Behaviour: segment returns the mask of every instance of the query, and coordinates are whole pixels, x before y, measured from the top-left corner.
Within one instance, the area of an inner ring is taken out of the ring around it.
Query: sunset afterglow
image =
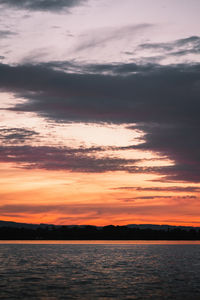
[[[199,17],[200,1],[129,0],[92,0],[50,1],[44,6],[40,1],[32,2],[28,0],[18,1],[0,1],[1,12],[0,95],[0,220],[30,223],[107,225],[146,224],[159,224],[200,226],[200,166],[199,143],[200,49],[200,27]]]

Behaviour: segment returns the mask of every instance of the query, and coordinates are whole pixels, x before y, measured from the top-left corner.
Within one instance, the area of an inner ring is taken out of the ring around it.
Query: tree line
[[[189,230],[178,228],[169,229],[165,230],[161,229],[154,229],[148,228],[144,229],[136,228],[130,228],[126,226],[116,226],[111,225],[103,227],[87,226],[82,227],[76,226],[72,227],[66,226],[51,226],[31,228],[0,227],[0,239],[3,240],[200,240],[200,230],[194,229],[189,229]]]

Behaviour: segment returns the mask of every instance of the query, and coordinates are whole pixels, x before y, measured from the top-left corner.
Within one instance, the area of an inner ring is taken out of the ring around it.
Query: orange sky
[[[114,224],[122,225],[135,223],[139,224],[143,223],[185,225],[199,226],[200,222],[198,217],[199,207],[198,192],[188,192],[183,190],[189,185],[183,184],[179,184],[175,186],[171,183],[163,184],[152,183],[151,180],[159,177],[154,175],[131,175],[124,172],[109,172],[105,174],[86,174],[58,171],[26,170],[19,168],[15,168],[8,164],[1,164],[1,172],[4,172],[4,178],[0,178],[1,190],[1,220],[10,220],[18,222],[39,223],[68,224],[82,224],[103,225]],[[174,190],[179,188],[183,188],[182,192]],[[140,190],[141,186],[148,191]],[[161,187],[161,191],[157,190]]]

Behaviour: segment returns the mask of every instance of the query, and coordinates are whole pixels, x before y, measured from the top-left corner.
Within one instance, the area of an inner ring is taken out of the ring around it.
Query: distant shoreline
[[[116,226],[112,225],[101,227],[92,226],[88,225],[82,226],[65,226],[43,225],[39,225],[35,227],[31,226],[31,224],[18,224],[10,226],[1,223],[0,230],[0,240],[25,240],[59,240],[57,241],[65,240],[67,241],[72,240],[84,240],[82,241],[91,240],[89,241],[96,240],[102,241],[103,240],[111,241],[109,240],[131,241],[152,240],[156,241],[160,240],[173,241],[175,240],[196,241],[200,240],[200,228],[184,227],[169,226],[161,225],[138,225]]]

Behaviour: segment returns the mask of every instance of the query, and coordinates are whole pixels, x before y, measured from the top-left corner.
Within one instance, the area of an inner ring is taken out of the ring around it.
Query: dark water
[[[200,245],[178,245],[118,244],[114,245],[102,244],[71,244],[0,244],[0,299],[32,299],[36,300],[57,299],[142,299],[140,300],[151,299],[153,300],[160,299],[200,300]]]

